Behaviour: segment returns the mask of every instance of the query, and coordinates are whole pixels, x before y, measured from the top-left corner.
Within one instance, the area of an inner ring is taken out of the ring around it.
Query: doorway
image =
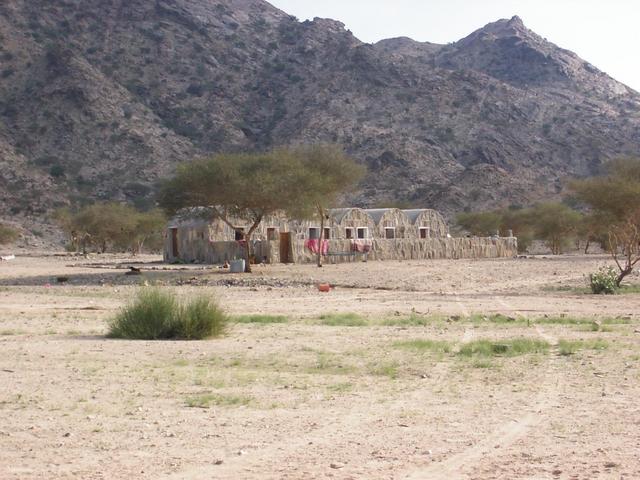
[[[279,250],[280,254],[280,263],[291,263],[291,254],[290,256],[291,248],[291,233],[286,232],[284,233],[280,233],[280,246]]]
[[[171,228],[171,238],[172,250],[172,254],[174,258],[178,258],[179,256],[178,241],[178,229],[176,228]]]

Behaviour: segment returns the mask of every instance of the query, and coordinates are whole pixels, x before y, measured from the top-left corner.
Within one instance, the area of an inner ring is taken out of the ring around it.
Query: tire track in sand
[[[442,461],[414,471],[409,473],[403,477],[407,480],[444,480],[469,478],[462,470],[472,466],[485,459],[502,455],[506,452],[507,448],[520,439],[526,436],[528,431],[542,422],[543,418],[542,412],[552,406],[559,392],[559,382],[553,374],[557,369],[557,357],[550,357],[543,379],[544,380],[528,412],[524,413],[517,419],[513,419],[494,430],[490,435],[471,447]],[[539,325],[535,325],[536,333],[553,346],[557,345],[559,339],[547,333]],[[525,316],[502,299],[495,297],[497,302],[520,316]]]

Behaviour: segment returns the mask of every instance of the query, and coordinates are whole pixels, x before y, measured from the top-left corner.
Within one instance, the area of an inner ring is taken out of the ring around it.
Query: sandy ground
[[[103,256],[89,259],[51,256],[20,258],[0,264],[0,476],[4,479],[213,479],[640,479],[640,294],[596,296],[583,293],[587,275],[609,260],[605,257],[570,257],[472,261],[376,262],[324,266],[256,266],[252,275],[234,275],[201,266],[163,266],[156,257],[126,258]],[[117,341],[105,339],[106,321],[145,284],[165,285],[183,297],[204,293],[215,295],[231,314],[287,315],[286,324],[233,324],[224,338],[198,342]],[[486,358],[464,357],[458,353],[463,344],[482,338],[502,342],[521,337],[548,341],[548,352]],[[360,313],[368,322],[363,326],[328,326],[317,317],[330,313]],[[544,323],[545,317],[612,319],[596,332],[588,324]],[[466,318],[473,313],[510,315],[518,321],[502,323]],[[573,355],[561,355],[558,341],[583,341]],[[412,340],[438,340],[443,349],[412,348]],[[125,268],[133,263],[144,267],[143,276],[124,276]],[[320,294],[314,285],[321,281],[336,285],[330,293]],[[427,319],[419,324],[405,320],[411,317]]]

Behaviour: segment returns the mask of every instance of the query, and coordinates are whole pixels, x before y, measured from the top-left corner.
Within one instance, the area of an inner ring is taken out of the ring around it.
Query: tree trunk
[[[322,244],[324,237],[324,220],[325,218],[324,213],[324,209],[320,206],[318,206],[318,212],[320,215],[321,220],[320,223],[319,241],[318,245],[317,260],[317,266],[322,268]]]
[[[632,267],[627,266],[622,270],[616,280],[616,285],[619,289],[621,287],[621,283],[625,277],[631,273],[633,269],[632,268]]]
[[[251,266],[251,253],[252,247],[251,242],[251,238],[253,234],[261,222],[262,220],[262,215],[260,215],[255,219],[253,224],[249,230],[244,236],[245,244],[246,242],[245,249],[245,273],[252,273]]]

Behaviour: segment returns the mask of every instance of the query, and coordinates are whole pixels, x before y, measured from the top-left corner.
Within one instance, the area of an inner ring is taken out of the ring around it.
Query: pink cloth
[[[319,249],[320,249],[322,255],[327,255],[328,251],[328,240],[309,239],[305,241],[305,248],[309,249],[313,253],[318,253]]]
[[[351,245],[351,249],[353,252],[366,253],[370,252],[371,248],[371,242],[368,240],[352,240]]]

